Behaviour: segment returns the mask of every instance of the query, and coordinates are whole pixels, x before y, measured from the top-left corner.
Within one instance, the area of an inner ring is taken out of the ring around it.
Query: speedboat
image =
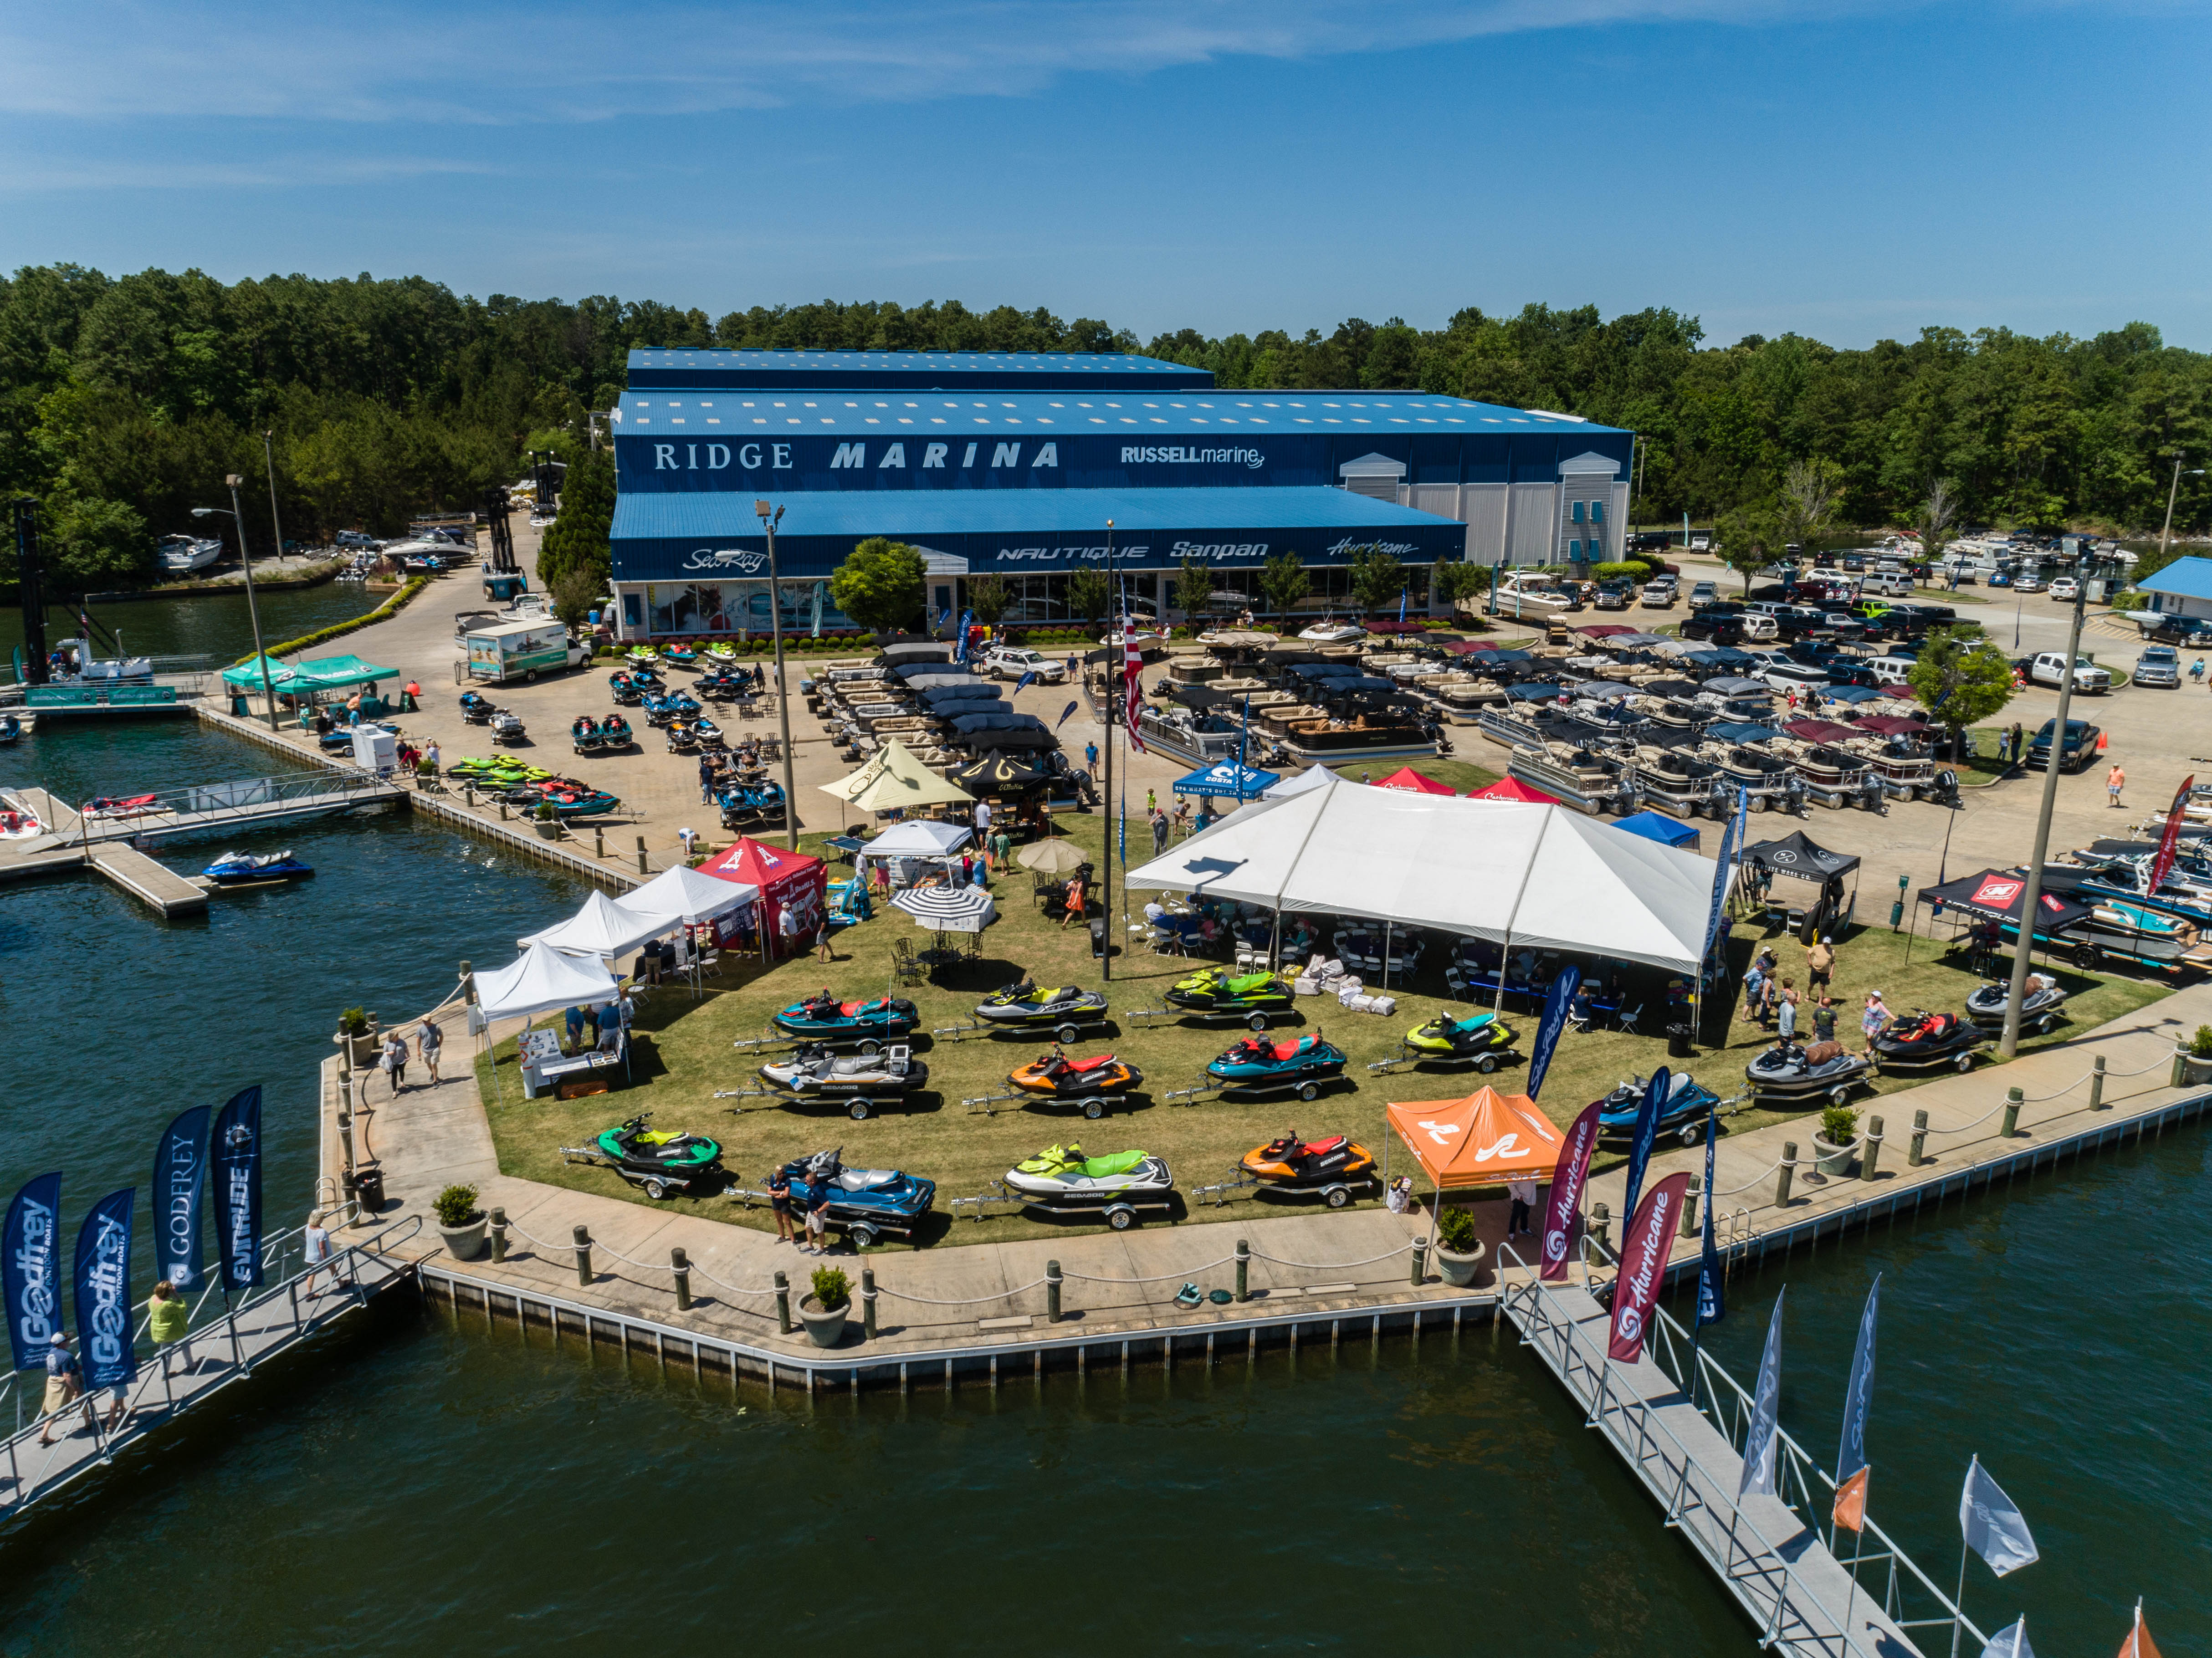
[[[593,1151],[625,1178],[641,1186],[647,1196],[657,1200],[675,1191],[720,1188],[727,1180],[727,1173],[719,1165],[722,1150],[715,1140],[684,1131],[656,1131],[647,1128],[651,1113],[644,1113],[598,1135]]]
[[[1841,1105],[1873,1068],[1866,1058],[1846,1053],[1838,1043],[1821,1042],[1808,1047],[1786,1040],[1763,1052],[1745,1069],[1754,1096],[1796,1099],[1824,1093],[1832,1103]]]
[[[837,1056],[820,1042],[803,1043],[787,1060],[763,1064],[757,1074],[771,1085],[798,1096],[849,1101],[849,1113],[856,1121],[868,1116],[870,1101],[878,1096],[909,1093],[926,1085],[929,1072],[926,1063],[914,1059],[907,1044],[895,1044],[880,1053]]]
[[[203,869],[202,876],[223,887],[266,884],[313,877],[313,867],[297,858],[290,848],[277,853],[260,855],[239,853],[226,853]]]
[[[1407,1033],[1405,1045],[1422,1060],[1474,1063],[1478,1070],[1486,1073],[1494,1071],[1500,1057],[1508,1053],[1516,1037],[1514,1029],[1492,1012],[1480,1012],[1462,1020],[1445,1012]]]
[[[166,574],[190,574],[209,568],[221,558],[223,544],[218,539],[198,537],[179,532],[162,536],[156,546],[156,566]]]
[[[471,689],[463,692],[459,699],[459,705],[463,718],[467,723],[488,724],[499,709],[478,690]]]
[[[1897,1018],[1871,1042],[1875,1068],[1918,1068],[1948,1064],[1962,1073],[1972,1069],[1974,1051],[1988,1043],[1988,1033],[1959,1015],[1915,1010],[1912,1014]]]
[[[1366,1148],[1341,1135],[1303,1141],[1294,1130],[1284,1137],[1247,1152],[1240,1160],[1240,1168],[1267,1189],[1297,1192],[1321,1192],[1329,1207],[1341,1207],[1350,1201],[1352,1187],[1374,1182],[1375,1157]]]
[[[1301,640],[1322,643],[1353,643],[1366,637],[1365,629],[1348,621],[1340,621],[1326,618],[1301,630],[1297,636]]]
[[[1138,1149],[1096,1158],[1086,1157],[1079,1145],[1054,1146],[1017,1165],[1004,1176],[1004,1184],[1034,1206],[1049,1212],[1102,1212],[1113,1230],[1125,1230],[1134,1222],[1138,1206],[1164,1206],[1174,1183],[1166,1160]]]
[[[854,1169],[842,1166],[840,1149],[821,1151],[783,1165],[783,1175],[792,1184],[793,1202],[803,1201],[803,1186],[817,1178],[826,1186],[828,1221],[844,1229],[856,1248],[865,1248],[884,1231],[909,1234],[933,1206],[936,1182],[893,1169]]]
[[[2046,1033],[2055,1022],[2069,993],[2050,977],[2032,972],[2026,980],[2021,1013],[2021,1027]],[[2005,1020],[2009,997],[2009,982],[1991,980],[1968,994],[1966,1005],[1966,1017],[1973,1023],[1983,1026],[2001,1026]]]
[[[1657,1133],[1678,1133],[1685,1145],[1696,1140],[1708,1111],[1718,1103],[1717,1095],[1696,1083],[1689,1074],[1673,1074],[1668,1092],[1658,1110]],[[1639,1075],[1620,1084],[1600,1103],[1599,1130],[1601,1139],[1632,1140],[1647,1084]]]
[[[30,839],[44,835],[46,831],[46,827],[36,813],[12,805],[0,806],[0,839]]]
[[[1109,1099],[1126,1094],[1144,1082],[1140,1070],[1112,1053],[1073,1060],[1055,1045],[1051,1052],[1008,1074],[1008,1084],[1018,1090],[1054,1101],[1080,1104],[1086,1117],[1095,1120],[1103,1115]]]
[[[1270,1015],[1291,1011],[1293,1000],[1290,981],[1267,971],[1238,974],[1226,968],[1209,968],[1180,980],[1164,995],[1169,1005],[1203,1017],[1228,1017],[1242,1018],[1255,1030],[1265,1030]]]
[[[1304,1100],[1316,1099],[1324,1081],[1340,1078],[1348,1059],[1343,1051],[1325,1041],[1318,1030],[1279,1043],[1256,1035],[1239,1042],[1206,1066],[1206,1075],[1224,1087],[1243,1091],[1295,1090]]]
[[[836,1040],[858,1040],[864,1054],[872,1040],[908,1035],[920,1022],[917,1009],[911,1000],[887,996],[842,1001],[826,990],[817,996],[789,1005],[773,1016],[773,1023],[792,1035]]]
[[[1052,1029],[1063,1042],[1074,1041],[1081,1026],[1098,1023],[1106,1015],[1108,1002],[1103,994],[1069,986],[1040,989],[1025,979],[1001,989],[976,1005],[973,1013],[979,1022],[1006,1029]]]

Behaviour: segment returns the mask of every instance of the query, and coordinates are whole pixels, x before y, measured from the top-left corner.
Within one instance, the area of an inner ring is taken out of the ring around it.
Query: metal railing
[[[98,812],[87,820],[94,831],[123,834],[144,829],[168,831],[233,822],[261,807],[342,802],[363,795],[383,793],[393,787],[390,780],[358,767],[331,767],[308,771],[169,787],[150,792],[150,798],[124,811]],[[78,810],[92,802],[64,802]],[[142,797],[93,797],[138,799]]]

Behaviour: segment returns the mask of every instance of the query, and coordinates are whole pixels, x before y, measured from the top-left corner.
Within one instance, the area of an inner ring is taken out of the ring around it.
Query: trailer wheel
[[[1954,1062],[1954,1069],[1961,1074],[1971,1072],[1974,1066],[1974,1054],[1971,1049],[1959,1054]]]
[[[856,1251],[866,1249],[877,1241],[878,1233],[875,1228],[865,1224],[856,1224],[848,1228],[848,1238]]]
[[[1267,1028],[1267,1020],[1265,1013],[1255,1012],[1249,1016],[1245,1022],[1249,1029],[1255,1032],[1265,1031]]]
[[[849,1117],[855,1121],[866,1120],[871,1114],[871,1102],[865,1099],[855,1099],[851,1101],[848,1108]]]
[[[1324,1201],[1329,1208],[1339,1209],[1346,1206],[1351,1199],[1350,1191],[1344,1186],[1332,1186],[1324,1191]]]
[[[2101,951],[2096,943],[2086,941],[2075,947],[2072,955],[2073,965],[2083,970],[2094,970],[2100,962]]]
[[[643,1191],[648,1198],[656,1201],[662,1200],[666,1197],[668,1188],[663,1181],[657,1178],[648,1178],[641,1182]]]
[[[2035,1027],[2037,1034],[2046,1034],[2051,1029],[2054,1021],[2052,1014],[2045,1013],[2037,1020]]]
[[[872,1057],[881,1054],[882,1045],[876,1038],[862,1038],[857,1044],[857,1052],[862,1055]]]
[[[1133,1224],[1137,1218],[1133,1209],[1125,1206],[1115,1206],[1106,1211],[1106,1218],[1110,1229],[1118,1231],[1127,1230]]]
[[[1300,1099],[1306,1102],[1312,1102],[1317,1098],[1319,1091],[1318,1082],[1309,1080],[1301,1084],[1297,1090]]]
[[[1831,1089],[1828,1092],[1828,1097],[1832,1104],[1839,1107],[1847,1104],[1850,1091],[1849,1087],[1840,1085]]]
[[[1105,1105],[1103,1100],[1094,1099],[1084,1102],[1083,1114],[1086,1120],[1097,1121],[1105,1114]]]
[[[1475,1066],[1478,1072],[1486,1074],[1494,1072],[1497,1067],[1497,1060],[1495,1055],[1485,1054],[1477,1060]]]
[[[1698,1139],[1699,1130],[1696,1125],[1692,1125],[1679,1131],[1680,1143],[1685,1146],[1693,1145]]]
[[[1064,1044],[1077,1042],[1079,1033],[1079,1029],[1074,1023],[1062,1023],[1056,1028],[1055,1034],[1059,1041]]]

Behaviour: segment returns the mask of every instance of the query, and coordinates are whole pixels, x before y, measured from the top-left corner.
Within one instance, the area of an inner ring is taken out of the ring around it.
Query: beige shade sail
[[[971,802],[974,797],[927,767],[901,742],[893,738],[860,768],[837,782],[817,786],[858,810],[874,812],[937,805],[954,805]]]

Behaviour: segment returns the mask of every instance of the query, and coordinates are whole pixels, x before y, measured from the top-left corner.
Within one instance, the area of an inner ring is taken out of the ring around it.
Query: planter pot
[[[1849,1175],[1856,1163],[1855,1142],[1840,1146],[1832,1145],[1815,1133],[1812,1141],[1816,1155],[1816,1169],[1820,1175],[1842,1177]]]
[[[1446,1248],[1439,1242],[1434,1252],[1439,1272],[1444,1282],[1453,1287],[1471,1287],[1474,1282],[1486,1253],[1485,1245],[1477,1243],[1472,1252],[1462,1254]]]
[[[818,1347],[831,1348],[838,1345],[845,1330],[850,1305],[832,1310],[823,1309],[816,1297],[810,1294],[800,1301],[799,1312],[811,1340]]]
[[[559,840],[562,833],[562,825],[557,819],[533,819],[535,829],[539,836],[549,841]]]
[[[2212,1057],[2197,1057],[2181,1047],[2175,1049],[2174,1072],[2172,1086],[2190,1087],[2212,1083]]]
[[[373,1022],[367,1034],[349,1038],[343,1034],[333,1034],[334,1045],[344,1046],[349,1042],[349,1060],[353,1069],[374,1068],[380,1054],[381,1039]]]
[[[448,1254],[459,1261],[480,1258],[487,1246],[488,1218],[480,1217],[459,1228],[448,1228],[440,1224],[438,1230]]]

